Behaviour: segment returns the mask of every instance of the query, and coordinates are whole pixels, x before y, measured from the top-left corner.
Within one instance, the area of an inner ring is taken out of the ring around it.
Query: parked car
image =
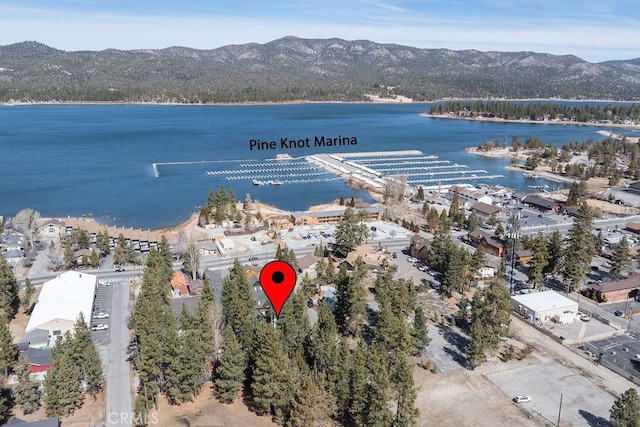
[[[124,268],[120,267],[118,268],[117,269],[116,267],[115,272],[124,272],[125,270]]]
[[[583,314],[580,315],[580,320],[586,322],[590,321],[590,319],[587,315]]]
[[[623,316],[623,312],[619,310],[616,310],[614,313],[614,315],[618,317],[622,317]]]
[[[97,324],[99,325],[95,325],[92,327],[92,331],[97,331],[106,330],[108,329],[108,325],[102,324]]]
[[[93,316],[94,319],[105,319],[110,317],[108,313],[101,312]]]
[[[110,282],[99,282],[100,287],[101,286],[105,286],[106,287],[110,286]]]
[[[516,403],[527,403],[531,402],[531,398],[529,396],[523,395],[518,395],[514,397],[513,400]]]

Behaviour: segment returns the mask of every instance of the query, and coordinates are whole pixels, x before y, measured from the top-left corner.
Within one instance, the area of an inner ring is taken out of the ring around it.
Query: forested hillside
[[[35,42],[25,42],[0,47],[0,101],[80,101],[209,103],[213,102],[310,101],[346,101],[365,100],[365,93],[386,96],[402,95],[418,100],[430,100],[449,97],[474,97],[610,99],[640,100],[640,60],[591,63],[571,55],[560,56],[529,52],[505,52],[455,51],[444,49],[425,49],[360,40],[350,41],[339,39],[305,39],[286,37],[264,44],[232,45],[210,50],[199,50],[176,46],[159,50],[115,50],[66,52]]]

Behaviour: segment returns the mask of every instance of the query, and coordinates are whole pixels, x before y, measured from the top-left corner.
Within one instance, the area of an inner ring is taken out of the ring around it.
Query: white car
[[[108,325],[102,324],[97,324],[99,325],[94,325],[92,328],[93,331],[97,331],[106,330],[108,329]]]
[[[94,319],[105,319],[110,317],[108,313],[102,313],[102,312],[93,316]]]
[[[581,314],[580,316],[580,320],[585,322],[589,322],[590,320],[590,318],[586,315],[585,314]]]
[[[516,403],[527,403],[531,402],[531,398],[529,396],[523,395],[518,395],[514,397],[513,400]]]

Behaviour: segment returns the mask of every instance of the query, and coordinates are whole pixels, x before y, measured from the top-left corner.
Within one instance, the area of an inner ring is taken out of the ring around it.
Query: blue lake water
[[[261,161],[284,152],[297,156],[320,153],[401,150],[416,150],[506,177],[488,182],[525,190],[533,182],[505,169],[506,160],[484,158],[465,153],[464,147],[479,145],[490,139],[509,140],[516,134],[523,140],[529,136],[538,136],[546,143],[561,145],[572,140],[603,139],[595,127],[474,122],[429,118],[418,115],[430,109],[430,104],[291,104],[263,106],[63,105],[0,106],[0,215],[11,216],[26,207],[34,208],[44,216],[92,216],[104,223],[143,228],[160,228],[183,222],[206,200],[209,189],[232,186],[239,201],[249,192],[252,198],[289,210],[303,210],[314,204],[326,203],[341,196],[370,199],[365,192],[349,188],[342,181],[274,186],[253,186],[250,181],[229,181],[223,176],[208,175],[207,171],[238,168],[239,164],[250,160]],[[315,136],[357,137],[357,145],[320,148],[312,147]],[[311,139],[311,148],[280,148],[280,139]],[[249,150],[251,140],[276,141],[277,149]],[[159,178],[154,175],[153,164],[167,162],[204,162],[158,166]]]

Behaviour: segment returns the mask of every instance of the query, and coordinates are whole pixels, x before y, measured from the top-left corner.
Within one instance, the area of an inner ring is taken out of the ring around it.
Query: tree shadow
[[[590,427],[598,427],[611,426],[610,422],[606,419],[602,417],[593,414],[585,410],[579,409],[579,414],[583,417]]]
[[[457,363],[462,367],[465,367],[467,363],[466,358],[466,356],[462,353],[453,349],[446,347],[442,348],[447,355],[448,355]]]
[[[469,342],[468,338],[460,334],[459,332],[452,328],[447,326],[437,326],[438,332],[447,342],[455,347],[460,353],[465,354]]]

